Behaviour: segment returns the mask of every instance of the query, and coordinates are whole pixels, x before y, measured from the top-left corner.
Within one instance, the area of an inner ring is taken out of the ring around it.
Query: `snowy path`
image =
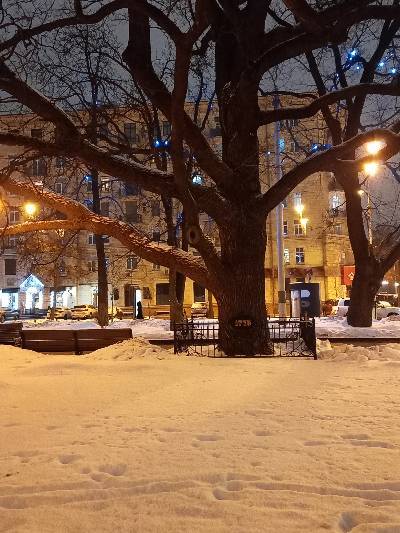
[[[290,533],[307,532],[398,533],[400,529],[400,410],[398,394],[400,363],[369,361],[365,362],[293,360],[214,360],[172,356],[159,348],[128,361],[114,360],[113,350],[79,358],[70,356],[44,357],[20,349],[2,347],[1,359],[0,396],[2,407],[0,417],[0,530],[25,533],[100,532],[196,532]]]

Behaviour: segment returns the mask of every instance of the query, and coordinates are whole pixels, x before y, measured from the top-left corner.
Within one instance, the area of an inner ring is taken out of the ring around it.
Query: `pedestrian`
[[[138,301],[137,304],[137,313],[136,318],[139,319],[144,319],[142,307],[141,301]]]

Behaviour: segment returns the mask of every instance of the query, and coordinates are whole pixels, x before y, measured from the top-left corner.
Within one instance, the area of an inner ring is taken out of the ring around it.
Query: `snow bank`
[[[339,344],[332,346],[329,340],[317,340],[317,344],[318,358],[323,360],[342,361],[356,361],[360,362],[373,361],[389,362],[388,361],[400,362],[400,344],[390,343],[386,343],[381,345],[367,346],[355,346],[351,344]]]
[[[372,327],[368,328],[360,328],[349,326],[346,318],[333,316],[331,317],[326,317],[316,318],[316,334],[318,338],[396,338],[400,339],[400,324],[399,317],[390,317],[380,320],[373,320]]]
[[[92,360],[123,360],[125,361],[137,358],[153,358],[160,359],[173,358],[177,357],[170,350],[166,350],[158,346],[150,344],[148,340],[140,337],[136,337],[133,339],[126,340],[108,347],[97,350],[84,356]]]

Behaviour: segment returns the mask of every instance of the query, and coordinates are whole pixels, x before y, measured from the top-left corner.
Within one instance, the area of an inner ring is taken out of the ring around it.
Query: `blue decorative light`
[[[385,65],[386,64],[382,61],[377,65],[381,68],[383,68]]]
[[[155,148],[159,148],[161,143],[160,144],[160,140],[158,139],[156,139],[153,144],[153,145]]]
[[[170,140],[169,139],[165,139],[163,143],[165,147],[168,147],[170,143]]]
[[[397,70],[397,69],[393,67],[393,69],[392,67],[390,71],[391,73],[392,74],[396,74]]]
[[[315,143],[311,146],[311,150],[309,150],[313,153],[317,151],[318,151],[319,147],[320,146],[316,143]]]
[[[279,151],[282,152],[285,148],[285,142],[284,138],[280,138],[279,141]]]
[[[192,174],[192,183],[196,185],[202,185],[203,181],[203,177],[200,173],[196,172]]]
[[[354,58],[355,57],[358,55],[358,51],[355,49],[354,49],[350,52],[349,56],[350,54],[350,57]]]
[[[86,174],[84,177],[85,181],[87,182],[91,182],[92,180],[92,176],[90,174]]]

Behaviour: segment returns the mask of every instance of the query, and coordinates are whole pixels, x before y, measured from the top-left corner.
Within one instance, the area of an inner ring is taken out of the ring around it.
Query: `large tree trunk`
[[[175,270],[170,269],[169,274],[169,288],[170,310],[170,330],[173,330],[175,322],[182,323],[184,319],[184,307],[183,309],[184,298],[185,276]]]
[[[266,241],[265,222],[264,217],[249,213],[243,214],[238,213],[232,219],[226,230],[220,230],[221,244],[221,258],[225,268],[224,278],[215,291],[215,295],[219,309],[219,347],[227,356],[244,355],[248,356],[273,353],[268,333],[265,299],[265,272],[264,268]],[[246,226],[241,220],[241,216],[245,216],[248,220]]]
[[[352,286],[350,304],[347,316],[348,324],[355,327],[370,327],[372,323],[373,310],[375,302],[376,295],[381,285],[383,274],[375,258],[372,256],[360,261],[356,261],[355,270],[355,275]]]

